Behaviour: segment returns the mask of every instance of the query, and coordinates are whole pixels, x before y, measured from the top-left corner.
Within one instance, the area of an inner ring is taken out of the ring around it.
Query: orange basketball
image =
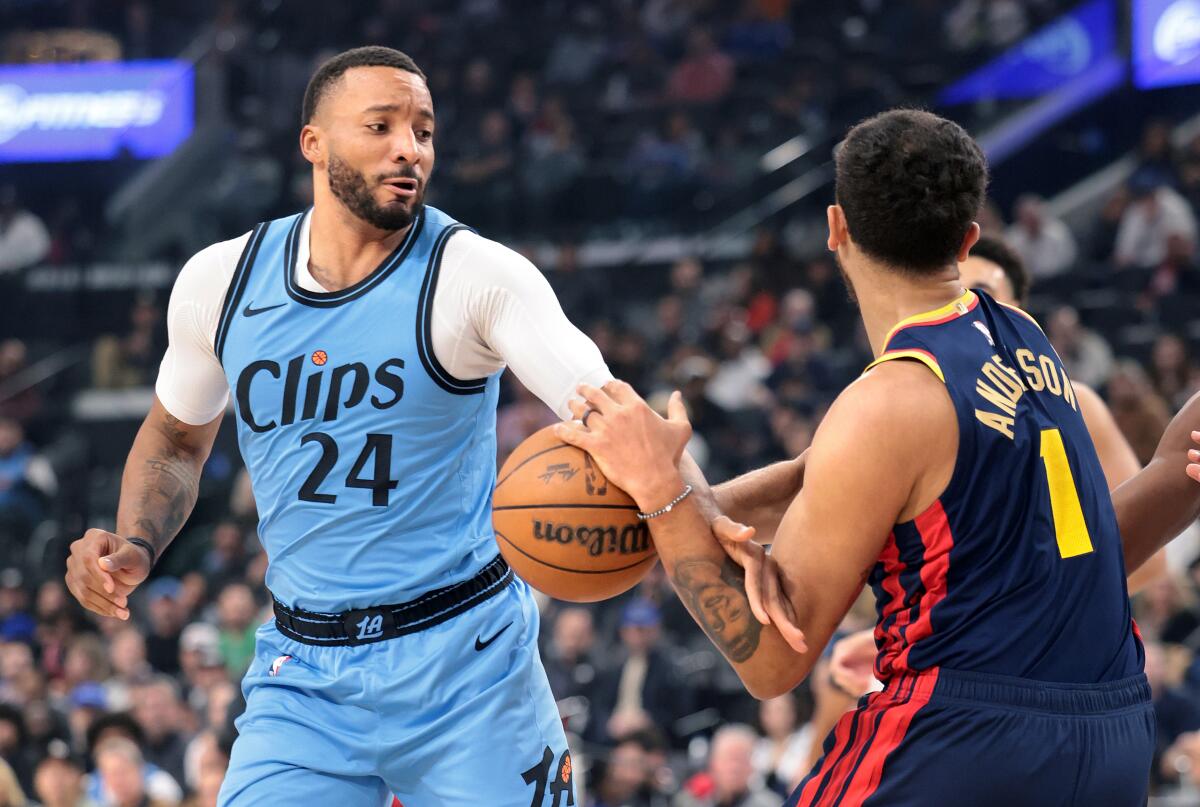
[[[587,453],[560,441],[549,426],[529,437],[513,452],[499,472],[493,503],[495,532],[500,551],[513,569],[533,587],[559,600],[590,602],[611,598],[633,587],[658,559],[647,526],[636,517],[638,507],[626,493],[608,481]]]

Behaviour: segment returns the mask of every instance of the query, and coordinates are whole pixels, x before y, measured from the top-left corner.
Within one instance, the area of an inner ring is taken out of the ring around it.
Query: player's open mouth
[[[419,186],[417,181],[413,179],[404,178],[388,179],[382,183],[383,187],[401,197],[408,198],[414,196],[417,192]]]

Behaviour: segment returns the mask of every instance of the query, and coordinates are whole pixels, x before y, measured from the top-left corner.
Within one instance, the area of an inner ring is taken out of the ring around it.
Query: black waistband
[[[290,608],[275,600],[274,607],[277,628],[284,635],[302,643],[325,646],[354,646],[377,642],[417,632],[449,620],[502,591],[513,580],[513,573],[502,557],[498,556],[472,578],[453,585],[433,590],[407,603],[354,610],[336,614],[317,613]]]

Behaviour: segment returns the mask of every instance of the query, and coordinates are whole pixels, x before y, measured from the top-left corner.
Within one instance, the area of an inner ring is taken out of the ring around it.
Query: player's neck
[[[884,270],[870,269],[870,278],[856,282],[855,287],[868,338],[874,355],[879,356],[885,348],[884,339],[894,326],[907,318],[937,309],[958,299],[963,293],[957,266],[951,265],[938,274],[919,279]]]
[[[318,199],[311,213],[308,268],[314,279],[327,291],[338,291],[353,285],[368,276],[403,240],[411,226],[392,231],[378,229],[359,218],[331,199],[325,205]]]

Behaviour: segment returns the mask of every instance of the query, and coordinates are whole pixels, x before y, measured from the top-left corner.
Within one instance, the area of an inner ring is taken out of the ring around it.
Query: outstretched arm
[[[769,585],[781,577],[791,613],[764,626],[752,616],[743,571],[725,555],[694,498],[685,498],[669,512],[649,521],[661,561],[682,602],[756,697],[771,697],[790,690],[807,675],[831,634],[863,586],[887,536],[925,476],[924,463],[938,452],[929,449],[939,439],[921,423],[935,424],[942,440],[952,440],[947,468],[951,468],[957,436],[950,402],[943,389],[936,393],[946,399],[931,407],[927,382],[939,383],[923,368],[898,362],[866,376],[845,392],[823,421],[808,457],[805,485],[781,522],[773,555],[780,574],[763,574]],[[678,495],[685,485],[676,465],[690,432],[679,397],[673,395],[669,419],[663,422],[627,385],[616,382],[605,391],[586,387],[580,391],[604,417],[591,419],[587,429],[575,423],[558,426],[561,438],[591,452],[608,478],[631,494],[645,513],[661,508]],[[912,428],[894,429],[897,417],[910,418],[910,410],[918,422]],[[889,474],[878,475],[878,456],[889,456]],[[785,634],[791,621],[803,635]]]
[[[1113,502],[1120,529],[1127,571],[1137,569],[1200,516],[1200,487],[1188,476],[1189,452],[1193,448],[1192,430],[1200,426],[1200,393],[1190,399],[1171,421],[1159,442],[1155,455],[1147,467],[1113,492]]]

